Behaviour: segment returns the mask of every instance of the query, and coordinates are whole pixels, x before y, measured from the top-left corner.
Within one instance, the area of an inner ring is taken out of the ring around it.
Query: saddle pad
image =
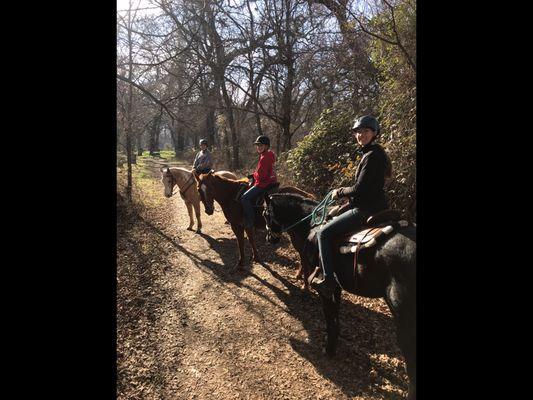
[[[391,225],[381,225],[376,227],[367,228],[357,232],[348,234],[343,242],[344,244],[339,247],[340,254],[355,253],[358,245],[362,248],[369,248],[377,243],[376,239],[383,235],[391,233],[395,228]],[[398,221],[398,225],[403,227],[408,226],[408,222],[404,220]]]

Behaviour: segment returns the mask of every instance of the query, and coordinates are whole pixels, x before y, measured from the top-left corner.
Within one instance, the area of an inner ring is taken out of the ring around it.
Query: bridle
[[[181,196],[184,197],[185,194],[189,188],[193,185],[194,181],[192,174],[189,179],[185,182],[187,183],[191,181],[185,188],[183,191],[179,189],[179,185],[177,185],[177,182],[172,173],[171,173],[169,169],[167,174],[166,172],[166,177],[170,177],[170,181],[172,189],[172,193],[171,196],[175,195],[178,192],[174,190],[174,186],[177,186]]]
[[[282,235],[283,231],[284,233],[283,225],[281,224],[277,221],[268,213],[269,217],[265,222],[267,233],[268,234],[275,239],[279,239]],[[274,231],[273,231],[270,225],[273,222],[281,228],[279,233]],[[267,209],[268,211],[268,207],[267,205]]]

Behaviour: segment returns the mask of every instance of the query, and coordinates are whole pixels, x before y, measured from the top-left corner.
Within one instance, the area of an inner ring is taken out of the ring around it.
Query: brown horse
[[[256,208],[253,228],[244,228],[244,216],[242,206],[235,198],[243,183],[248,183],[246,178],[238,180],[225,178],[219,175],[209,173],[207,174],[194,174],[197,184],[197,191],[208,215],[212,215],[214,211],[214,203],[215,199],[219,203],[226,218],[229,222],[238,242],[239,259],[234,269],[239,270],[243,270],[244,258],[244,233],[245,231],[252,248],[253,260],[259,263],[260,259],[254,239],[254,228],[263,229],[265,228],[265,221],[262,215],[262,209]],[[314,196],[294,187],[288,186],[277,189],[277,193],[294,193],[306,196]]]
[[[200,198],[197,190],[195,190],[195,180],[192,171],[179,167],[164,167],[160,169],[162,176],[161,181],[164,186],[164,195],[169,199],[174,193],[173,191],[175,186],[178,186],[179,192],[187,208],[190,220],[187,230],[193,230],[194,223],[192,210],[194,209],[197,221],[197,226],[196,233],[200,233],[202,226],[200,215]],[[234,174],[228,171],[218,171],[214,174],[233,179],[237,178]]]

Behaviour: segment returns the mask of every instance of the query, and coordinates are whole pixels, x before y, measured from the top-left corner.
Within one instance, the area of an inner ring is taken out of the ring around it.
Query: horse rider
[[[193,166],[193,170],[200,174],[207,173],[212,170],[213,166],[213,159],[211,154],[207,148],[208,147],[208,143],[206,139],[201,139],[199,142],[200,148],[201,149],[197,154],[194,160]]]
[[[269,186],[277,182],[277,179],[275,171],[275,165],[276,157],[273,151],[270,150],[270,139],[266,136],[262,135],[257,137],[256,141],[254,143],[257,153],[260,154],[259,160],[256,168],[253,174],[254,182],[253,186],[244,193],[241,198],[240,201],[242,205],[244,214],[244,228],[252,228],[254,223],[254,219],[253,200],[265,192]]]
[[[327,298],[332,298],[338,284],[333,274],[333,259],[332,239],[356,230],[361,227],[370,215],[389,208],[388,202],[383,189],[386,178],[391,176],[391,165],[389,157],[381,146],[374,141],[380,132],[379,122],[372,116],[363,116],[355,120],[351,130],[355,139],[361,147],[362,157],[356,171],[354,186],[333,189],[332,196],[333,200],[345,197],[349,198],[348,210],[321,227],[317,234],[317,238],[319,250],[319,257],[323,272],[324,279],[313,286],[319,293]]]

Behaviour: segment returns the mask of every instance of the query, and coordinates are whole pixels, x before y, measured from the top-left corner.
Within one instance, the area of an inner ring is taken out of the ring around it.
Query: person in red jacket
[[[240,201],[243,207],[244,217],[244,228],[252,228],[254,223],[254,219],[253,200],[255,199],[266,191],[268,187],[277,182],[275,170],[276,155],[269,149],[270,145],[270,139],[266,136],[263,135],[258,137],[254,143],[256,150],[260,155],[260,157],[256,169],[253,174],[254,181],[254,185],[243,194]]]

